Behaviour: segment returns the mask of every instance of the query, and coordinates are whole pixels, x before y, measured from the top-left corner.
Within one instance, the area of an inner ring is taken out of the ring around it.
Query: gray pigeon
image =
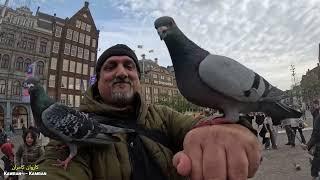
[[[189,101],[197,105],[222,110],[224,114],[225,119],[233,123],[239,121],[239,113],[260,112],[264,112],[270,116],[274,120],[279,121],[285,118],[296,118],[301,116],[301,113],[280,102],[283,92],[279,89],[271,85],[262,77],[250,69],[236,61],[228,57],[211,54],[197,45],[185,36],[181,30],[177,26],[173,18],[165,16],[157,19],[154,23],[161,40],[164,40],[169,51],[175,72],[178,87],[182,95]]]
[[[63,161],[59,160],[57,166],[62,166],[66,169],[70,161],[77,153],[77,145],[84,144],[106,145],[120,141],[120,139],[111,135],[115,133],[127,133],[134,132],[134,130],[116,127],[99,123],[97,122],[107,121],[106,117],[100,116],[93,114],[85,113],[55,102],[49,98],[36,78],[28,78],[23,85],[29,89],[31,107],[35,122],[41,133],[47,137],[64,142],[69,148],[70,152],[68,158]]]

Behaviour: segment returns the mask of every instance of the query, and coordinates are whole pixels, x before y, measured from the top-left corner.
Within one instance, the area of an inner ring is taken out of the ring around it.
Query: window
[[[55,87],[55,75],[50,75],[49,78],[49,87]]]
[[[18,47],[23,48],[21,49],[26,49],[27,45],[27,41],[26,37],[21,38],[21,40],[22,41],[18,42]]]
[[[76,90],[80,90],[80,79],[76,78],[75,84],[75,88]]]
[[[1,64],[1,68],[8,68],[9,66],[9,55],[5,54],[4,54],[2,58]]]
[[[158,101],[158,96],[154,96],[154,100],[156,104]]]
[[[69,60],[65,59],[63,59],[63,71],[64,71],[68,72],[69,68]]]
[[[67,29],[66,39],[71,40],[72,39],[72,35],[73,31],[72,29]]]
[[[28,68],[31,63],[31,60],[30,59],[26,59],[24,62],[24,71],[27,72]]]
[[[69,77],[68,88],[69,89],[74,89],[74,78],[73,77]]]
[[[21,86],[19,81],[15,81],[14,83],[13,81],[11,92],[12,95],[15,95],[20,96],[21,92]]]
[[[6,80],[0,80],[0,94],[6,94]]]
[[[93,76],[94,74],[94,67],[90,67],[90,76]]]
[[[66,76],[62,76],[61,81],[61,88],[67,88],[67,77]]]
[[[170,83],[171,81],[171,77],[167,77],[167,79]]]
[[[71,45],[68,43],[66,43],[65,46],[64,50],[64,54],[69,55],[70,55],[70,49]]]
[[[84,58],[85,60],[89,60],[89,50],[88,49],[84,49]]]
[[[83,75],[88,75],[88,64],[83,64]]]
[[[67,95],[65,94],[61,94],[60,103],[66,105],[67,105]]]
[[[84,30],[86,29],[86,23],[85,22],[81,22],[81,29]]]
[[[145,80],[146,83],[149,83],[149,79],[147,77]]]
[[[168,91],[168,95],[171,96],[172,94],[172,92],[170,88]]]
[[[61,37],[61,35],[62,27],[58,26],[56,26],[55,36],[57,37]]]
[[[95,61],[95,53],[93,52],[91,52],[91,61]]]
[[[47,42],[49,41],[45,40],[41,40],[40,45],[40,47],[39,52],[44,54],[45,52],[46,54],[47,46]]]
[[[75,96],[72,95],[68,95],[68,106],[73,107],[74,105],[73,97]]]
[[[36,46],[36,40],[32,38],[28,38],[27,43],[27,48],[30,50],[34,50]]]
[[[90,32],[91,30],[91,26],[92,25],[88,24],[86,26],[86,31]]]
[[[152,76],[153,78],[157,78],[157,74],[153,74]]]
[[[150,88],[149,87],[145,87],[145,90],[146,94],[150,94]]]
[[[76,56],[77,52],[77,46],[73,45],[72,44],[71,51],[71,56]]]
[[[86,34],[85,45],[90,46],[90,42],[91,38],[88,34],[87,36]]]
[[[162,76],[161,74],[160,79],[164,80],[165,79],[163,75]]]
[[[83,81],[83,85],[85,92],[87,89],[87,80],[82,80]]]
[[[23,58],[22,57],[18,57],[18,59],[16,61],[15,65],[15,69],[19,71],[23,71],[24,70],[23,65]]]
[[[74,61],[70,61],[70,65],[69,72],[73,72],[74,74],[75,70],[75,62]]]
[[[38,75],[43,75],[44,73],[44,63],[42,61],[38,61],[37,63],[37,67],[36,71]]]
[[[58,53],[59,49],[59,42],[54,41],[53,48],[52,52],[57,53]]]
[[[80,32],[79,39],[79,43],[84,44],[85,34],[81,33]]]
[[[79,32],[75,31],[73,33],[73,41],[78,42],[78,38]]]
[[[154,94],[158,94],[158,88],[154,88]]]
[[[83,56],[83,48],[79,47],[78,48],[78,52],[77,56],[78,58],[82,58]]]
[[[75,102],[74,106],[77,107],[79,107],[80,103],[80,96],[76,95],[75,98]]]
[[[50,69],[56,70],[57,64],[57,58],[53,57],[51,59]]]
[[[76,20],[76,27],[79,28],[81,27],[81,21],[80,20]]]
[[[92,47],[95,48],[96,46],[96,39],[92,39]]]
[[[146,94],[146,101],[150,101],[151,100],[151,96],[148,94]]]
[[[81,74],[82,67],[82,63],[78,62],[75,64],[77,65],[76,68],[76,73]]]

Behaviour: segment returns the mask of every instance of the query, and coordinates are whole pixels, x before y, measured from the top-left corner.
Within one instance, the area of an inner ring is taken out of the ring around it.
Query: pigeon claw
[[[62,161],[59,159],[57,159],[58,164],[57,162],[57,164],[53,164],[54,166],[63,167],[64,170],[66,170],[68,166],[69,162],[70,164],[71,158],[68,157],[68,158],[63,161]]]

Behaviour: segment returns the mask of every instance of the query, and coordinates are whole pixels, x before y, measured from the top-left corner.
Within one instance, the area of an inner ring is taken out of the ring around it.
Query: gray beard
[[[131,104],[133,101],[133,96],[134,98],[132,90],[129,92],[112,92],[111,96],[112,100],[114,103],[116,105],[120,107],[124,107]]]

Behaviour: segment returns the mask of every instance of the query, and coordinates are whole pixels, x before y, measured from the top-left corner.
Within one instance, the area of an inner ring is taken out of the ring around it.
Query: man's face
[[[108,104],[114,105],[118,107],[124,107],[131,104],[133,101],[134,95],[140,88],[140,83],[136,65],[131,57],[125,56],[110,56],[104,63],[101,68],[100,73],[100,78],[98,82],[98,86],[99,92],[104,102]]]

